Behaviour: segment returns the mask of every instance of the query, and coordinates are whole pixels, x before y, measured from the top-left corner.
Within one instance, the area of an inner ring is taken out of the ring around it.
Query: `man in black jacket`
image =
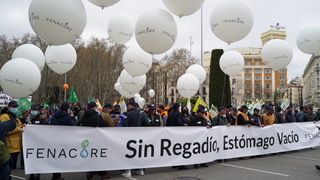
[[[187,126],[187,124],[185,123],[183,123],[180,111],[179,110],[180,104],[178,103],[174,103],[172,108],[173,108],[172,112],[168,115],[167,122],[167,126]]]
[[[128,110],[126,114],[127,117],[124,119],[123,123],[123,127],[136,127],[145,126],[149,126],[149,122],[145,114],[142,112],[136,109],[135,104],[136,106],[136,103],[132,101],[127,104]]]
[[[151,126],[163,126],[163,122],[159,114],[156,113],[156,108],[152,103],[149,107],[148,117],[151,122],[150,123]]]

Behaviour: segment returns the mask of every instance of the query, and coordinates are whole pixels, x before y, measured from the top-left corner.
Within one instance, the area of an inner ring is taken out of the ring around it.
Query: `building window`
[[[251,89],[251,84],[245,84],[245,88],[247,89]]]
[[[255,84],[255,89],[261,89],[261,84]]]
[[[251,72],[251,69],[245,69],[245,73],[248,74],[252,73]]]
[[[205,103],[206,101],[206,96],[203,96],[202,98]]]
[[[285,77],[283,76],[278,77],[281,79],[279,80],[285,80]]]
[[[260,99],[261,98],[261,94],[259,93],[255,93],[255,97],[256,99]]]
[[[236,79],[233,78],[232,80],[232,84],[236,84]]]
[[[284,69],[280,69],[282,70],[279,70],[280,75],[281,74],[285,74],[285,70]]]
[[[255,63],[256,65],[260,65],[260,61],[256,61]]]
[[[245,65],[250,65],[250,61],[245,61]]]
[[[255,69],[255,73],[257,74],[261,74],[261,69]]]
[[[284,84],[280,84],[280,89],[284,89]]]
[[[255,76],[255,80],[261,80],[261,76]]]
[[[271,89],[271,84],[266,84],[266,89]]]
[[[268,74],[272,73],[271,72],[271,69],[265,69],[265,73]]]
[[[252,93],[246,93],[246,99],[250,99],[251,97],[250,98],[251,94]]]
[[[251,76],[246,76],[245,80],[251,80]]]
[[[320,84],[320,78],[317,78],[317,83]]]
[[[203,87],[203,91],[202,94],[204,95],[208,94],[206,92],[206,87]]]
[[[266,95],[266,99],[270,99],[271,97],[270,93],[268,93],[264,94]]]
[[[265,80],[271,80],[271,76],[265,76]]]
[[[317,85],[317,89],[320,89],[320,85]]]

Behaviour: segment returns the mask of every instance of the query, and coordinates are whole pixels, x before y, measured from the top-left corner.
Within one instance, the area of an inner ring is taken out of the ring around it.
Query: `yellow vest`
[[[274,114],[268,115],[267,113],[263,113],[265,114],[262,114],[262,118],[264,126],[266,126],[273,125],[275,120],[275,118]]]
[[[15,120],[16,124],[16,128],[13,130],[7,133],[6,138],[6,144],[8,148],[10,153],[20,152],[21,151],[22,143],[22,135],[21,131],[22,125],[21,121],[17,118]],[[0,116],[0,122],[4,122],[10,120],[9,115],[6,113],[5,113]]]
[[[240,111],[239,110],[237,116],[240,114],[243,116],[246,121],[249,120],[248,115],[247,117],[247,113],[244,113]],[[238,125],[238,120],[236,117],[235,125]]]

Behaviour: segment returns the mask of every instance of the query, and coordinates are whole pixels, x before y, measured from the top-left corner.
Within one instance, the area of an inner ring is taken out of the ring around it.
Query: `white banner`
[[[314,123],[308,122],[305,123],[278,124],[261,128],[256,127],[234,126],[218,126],[211,129],[207,129],[203,127],[142,127],[138,128],[130,127],[113,127],[99,128],[44,125],[27,125],[23,134],[23,147],[25,163],[25,174],[36,173],[69,172],[80,172],[106,170],[114,170],[159,167],[178,165],[196,164],[213,161],[217,159],[224,159],[288,151],[318,146],[320,145],[320,132]]]

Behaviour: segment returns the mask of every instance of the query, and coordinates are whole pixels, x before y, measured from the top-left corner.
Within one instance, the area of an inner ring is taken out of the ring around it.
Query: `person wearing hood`
[[[63,102],[61,105],[59,110],[55,113],[51,119],[51,125],[63,125],[72,126],[76,126],[76,120],[72,111],[70,111],[70,104],[67,102]],[[52,178],[52,180],[63,180],[62,176],[61,178],[61,173],[53,173]]]
[[[17,159],[19,153],[20,153],[22,145],[22,143],[21,145],[22,139],[21,140],[23,130],[23,126],[19,119],[17,118],[16,114],[18,110],[18,105],[17,101],[10,101],[7,107],[3,108],[1,111],[0,122],[5,122],[10,120],[14,120],[16,125],[15,128],[6,134],[5,140],[1,138],[2,141],[5,142],[6,146],[7,146],[11,156],[9,160],[9,169],[11,173],[11,170],[16,169]]]

